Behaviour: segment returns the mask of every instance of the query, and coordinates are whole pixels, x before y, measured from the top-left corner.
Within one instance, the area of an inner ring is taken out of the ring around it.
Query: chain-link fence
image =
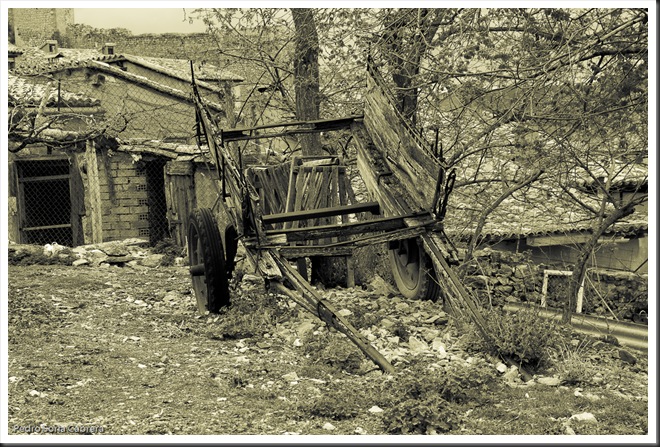
[[[74,246],[131,238],[147,239],[153,245],[167,237],[184,246],[189,214],[195,206],[212,207],[218,199],[215,167],[201,153],[207,149],[197,145],[195,111],[191,98],[190,67],[180,63],[181,71],[166,70],[142,59],[118,57],[83,62],[42,66],[19,66],[9,75],[9,240],[17,243],[44,244],[56,242],[61,245]],[[215,79],[197,82],[210,111],[222,126],[233,111],[232,80]]]

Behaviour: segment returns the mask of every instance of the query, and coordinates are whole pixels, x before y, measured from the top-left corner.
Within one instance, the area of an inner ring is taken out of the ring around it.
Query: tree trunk
[[[416,122],[416,116],[418,100],[418,90],[414,84],[420,69],[420,64],[429,44],[439,28],[439,21],[435,19],[442,13],[438,10],[420,9],[417,14],[412,14],[410,9],[399,9],[390,21],[386,35],[386,51],[392,67],[392,79],[395,85],[396,106],[406,119],[414,126]]]
[[[294,80],[295,86],[296,116],[298,120],[314,120],[319,119],[320,100],[319,95],[319,66],[318,62],[319,42],[312,8],[291,8],[295,29]],[[322,153],[319,133],[301,134],[300,139],[303,155],[317,155]]]
[[[319,43],[313,10],[306,8],[291,8],[295,30],[294,78],[296,105],[296,117],[300,120],[312,120],[319,119],[320,100],[319,95],[319,67],[318,63]],[[341,259],[329,258],[315,256],[311,258],[312,275],[311,282],[320,282],[326,286],[345,285],[346,268],[345,263]],[[303,155],[326,155],[322,149],[319,133],[311,133],[299,136]],[[304,269],[304,263],[298,264]]]
[[[469,240],[464,261],[466,264],[472,257],[473,253],[476,248],[478,239],[480,236],[488,216],[507,198],[517,191],[533,183],[545,172],[541,169],[535,172],[526,179],[505,191],[489,206],[485,209],[483,211],[480,215],[473,233]]]
[[[576,306],[578,292],[586,274],[587,264],[591,254],[598,245],[598,241],[606,229],[622,218],[633,213],[635,204],[633,201],[617,209],[611,214],[607,216],[593,232],[588,241],[582,246],[571,277],[569,283],[569,295],[564,307],[562,318],[562,324],[570,324],[571,320],[571,316]]]

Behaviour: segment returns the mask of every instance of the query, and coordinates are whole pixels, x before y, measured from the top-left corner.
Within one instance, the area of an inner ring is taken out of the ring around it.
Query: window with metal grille
[[[62,245],[72,246],[74,237],[72,230],[72,206],[70,190],[70,167],[68,158],[55,156],[48,159],[22,160],[17,162],[18,171],[19,205],[21,239],[24,243],[35,244],[43,244],[57,242]],[[77,227],[79,222],[75,221]]]
[[[150,234],[150,232],[148,228],[143,228],[145,229],[139,229],[138,232],[139,236],[143,236],[148,237]]]
[[[139,214],[138,220],[141,221],[147,221],[149,217],[148,214],[144,213],[146,214]]]
[[[148,189],[147,185],[145,184],[140,184],[136,185],[136,190],[139,191],[147,191]]]
[[[145,199],[138,199],[138,206],[148,206],[148,199],[144,198]]]

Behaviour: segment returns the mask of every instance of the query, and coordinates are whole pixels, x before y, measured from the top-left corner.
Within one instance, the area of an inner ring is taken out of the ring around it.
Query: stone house
[[[191,97],[190,65],[188,61],[147,58],[116,54],[114,46],[108,43],[101,51],[60,48],[56,41],[48,41],[40,48],[23,48],[10,74],[9,114],[17,118],[33,117],[36,127],[48,123],[50,127],[25,144],[19,132],[9,138],[9,239],[14,242],[43,244],[54,242],[71,246],[136,237],[147,238],[153,243],[166,237],[173,237],[180,245],[185,242],[188,215],[194,206],[211,206],[215,199],[210,173],[214,168],[204,163],[195,135],[195,112]],[[233,112],[233,87],[240,78],[207,66],[196,70],[199,89],[211,112],[223,121]],[[204,187],[195,188],[196,179]]]

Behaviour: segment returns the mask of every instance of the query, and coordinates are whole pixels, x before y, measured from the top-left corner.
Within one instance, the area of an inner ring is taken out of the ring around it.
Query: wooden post
[[[173,230],[172,235],[179,246],[185,246],[190,214],[195,207],[195,197],[193,185],[193,177],[192,164],[189,162],[182,162],[170,161],[166,163],[165,172],[165,193],[167,205],[167,214],[170,226]]]
[[[92,240],[85,242],[98,243],[103,242],[102,219],[102,207],[97,156],[94,142],[87,139],[85,156],[87,168],[87,182],[90,207],[89,213],[91,224],[91,234]]]

